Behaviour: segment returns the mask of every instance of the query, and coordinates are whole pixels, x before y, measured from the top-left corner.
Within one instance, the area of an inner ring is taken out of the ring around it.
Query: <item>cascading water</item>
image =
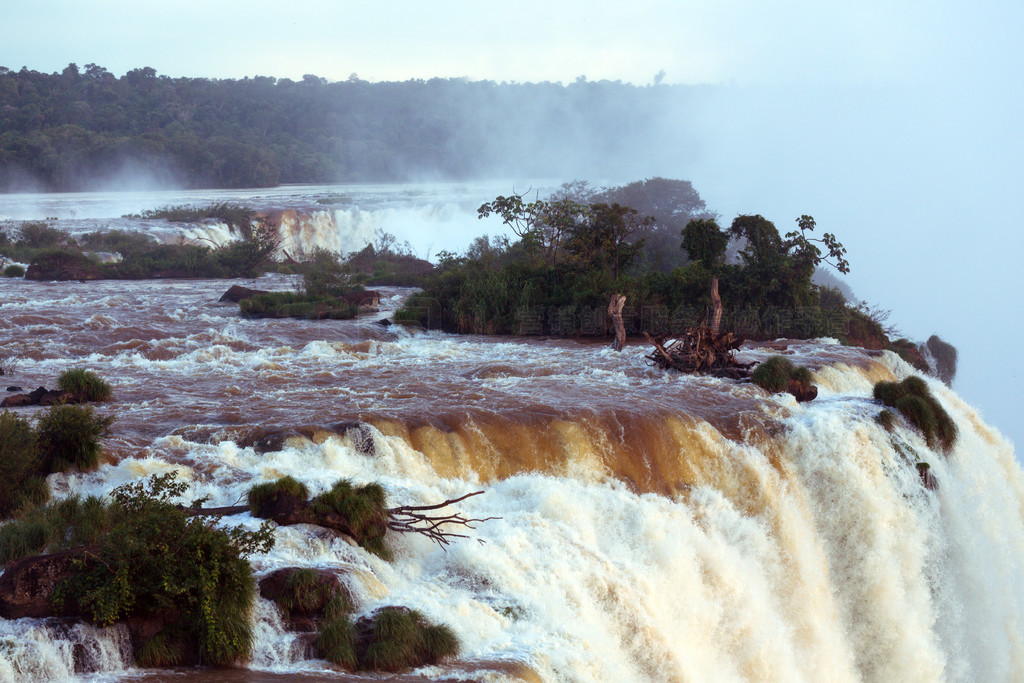
[[[383,484],[391,504],[431,504],[483,489],[457,506],[468,517],[489,518],[445,551],[416,534],[388,537],[396,558],[390,563],[316,527],[278,527],[273,551],[251,558],[257,577],[288,566],[336,569],[351,588],[360,615],[389,604],[412,607],[454,630],[464,646],[457,662],[418,671],[421,676],[494,681],[1024,681],[1024,480],[1011,445],[953,392],[931,378],[928,386],[956,422],[960,436],[949,454],[930,449],[921,435],[898,419],[891,433],[875,420],[882,407],[870,397],[875,381],[905,378],[914,371],[894,355],[839,346],[831,339],[793,343],[783,352],[813,370],[820,396],[806,405],[740,382],[666,374],[647,365],[641,345],[616,353],[594,344],[534,339],[493,339],[404,331],[363,321],[246,320],[217,300],[230,281],[50,283],[0,280],[0,354],[21,356],[11,383],[48,386],[64,368],[87,367],[113,383],[115,400],[96,409],[116,417],[105,463],[96,472],[50,475],[55,496],[105,494],[120,484],[173,469],[210,506],[235,504],[253,484],[291,474],[319,494],[341,477]],[[111,679],[145,674],[131,666],[125,631],[52,620],[0,620],[0,680]],[[272,602],[260,600],[255,613],[256,646],[248,667],[262,672],[335,674],[311,653],[307,639],[287,631]],[[244,283],[266,289],[291,289],[295,278],[275,274]],[[926,489],[914,465],[928,462],[939,487]],[[743,360],[763,360],[779,350],[745,346]],[[405,292],[386,289],[382,316],[399,305]],[[242,513],[223,521],[256,529],[258,521]],[[182,670],[173,675],[203,679],[204,672]]]

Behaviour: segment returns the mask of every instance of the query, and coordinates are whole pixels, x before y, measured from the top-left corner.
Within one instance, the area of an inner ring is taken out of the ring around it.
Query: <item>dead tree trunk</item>
[[[621,351],[624,347],[626,339],[625,329],[622,317],[622,311],[627,298],[621,294],[613,294],[608,307],[608,312],[613,321],[615,330],[615,339],[612,344],[612,348],[617,351]]]
[[[721,300],[718,289],[719,282],[717,277],[712,279],[710,291],[713,309],[710,330],[713,337],[717,337],[719,333],[723,309]]]

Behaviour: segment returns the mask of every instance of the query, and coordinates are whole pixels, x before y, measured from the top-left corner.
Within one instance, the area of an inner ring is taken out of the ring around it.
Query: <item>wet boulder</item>
[[[802,379],[790,378],[788,381],[787,392],[793,395],[798,402],[805,402],[810,401],[816,398],[818,393],[817,387],[808,380]]]
[[[250,298],[257,295],[270,293],[266,290],[260,290],[248,288],[240,285],[233,285],[220,297],[219,302],[238,302],[242,300]]]
[[[5,408],[22,407],[32,405],[34,404],[29,394],[14,394],[3,399],[0,403],[0,408]]]
[[[9,563],[0,577],[0,617],[11,619],[30,617],[72,616],[78,613],[77,605],[65,604],[61,610],[51,604],[50,596],[57,585],[77,571],[76,562],[86,556],[89,548],[76,549],[22,558]]]

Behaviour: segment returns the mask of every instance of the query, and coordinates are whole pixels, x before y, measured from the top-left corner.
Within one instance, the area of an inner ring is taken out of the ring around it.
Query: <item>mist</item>
[[[1016,443],[1024,443],[1015,359],[1016,341],[1024,331],[1018,297],[1024,283],[1017,260],[1024,252],[1024,238],[1014,221],[1024,207],[1019,191],[1024,144],[1020,121],[1013,115],[1021,103],[1019,93],[978,84],[956,88],[930,86],[738,86],[709,89],[705,97],[678,104],[667,114],[663,132],[682,120],[666,149],[680,152],[673,162],[670,151],[657,161],[656,173],[688,178],[726,225],[738,214],[759,213],[775,222],[781,233],[793,228],[796,217],[805,213],[815,216],[819,231],[833,232],[848,249],[852,270],[845,280],[859,298],[892,311],[891,321],[911,340],[922,341],[934,332],[960,349],[960,366],[955,386]]]

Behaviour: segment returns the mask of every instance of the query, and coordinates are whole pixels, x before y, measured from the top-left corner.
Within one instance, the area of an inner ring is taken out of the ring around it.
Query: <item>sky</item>
[[[846,245],[853,272],[846,280],[860,298],[893,311],[891,319],[909,338],[922,340],[935,332],[960,349],[960,371],[955,387],[1007,436],[1024,445],[1018,345],[1022,335],[1024,233],[1018,223],[1024,212],[1024,105],[1024,3],[1012,1],[874,0],[841,3],[818,0],[652,0],[489,3],[457,1],[369,3],[297,0],[269,5],[246,2],[31,2],[0,0],[0,66],[51,72],[95,62],[117,75],[146,65],[165,75],[234,78],[261,75],[299,79],[306,73],[341,81],[353,74],[370,81],[441,77],[518,81],[620,80],[645,86],[661,75],[664,83],[729,85],[722,95],[679,113],[679,153],[652,159],[649,174],[688,179],[726,223],[739,213],[762,213],[787,232],[798,215],[809,213]]]

